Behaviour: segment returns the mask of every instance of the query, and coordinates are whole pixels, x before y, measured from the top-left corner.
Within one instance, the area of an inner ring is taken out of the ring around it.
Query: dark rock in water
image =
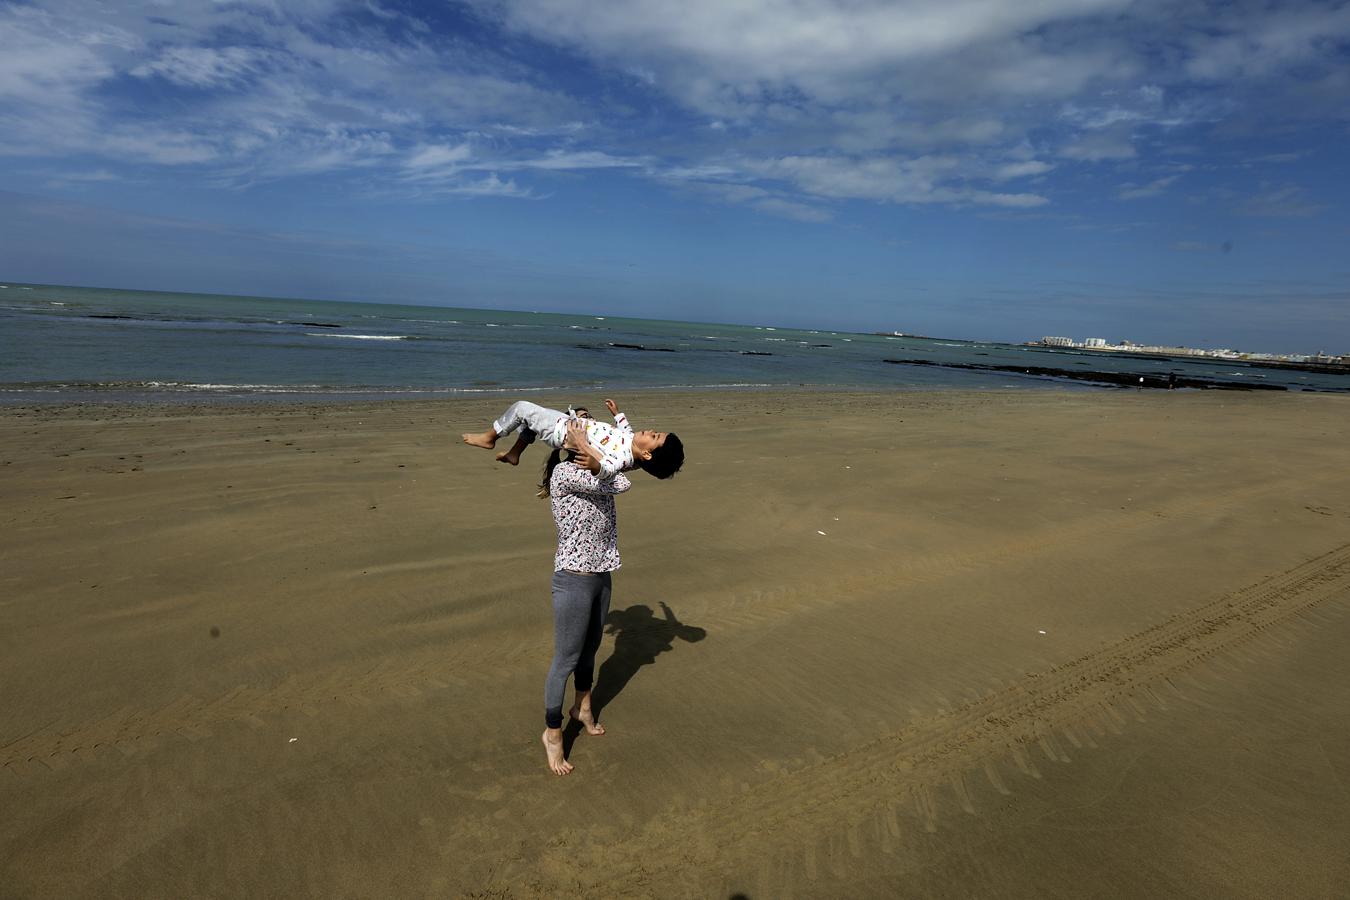
[[[613,342],[609,342],[609,346],[615,348],[636,350],[650,352],[676,352],[675,349],[658,347],[649,348],[643,345]]]
[[[1123,387],[1140,387],[1154,389],[1166,389],[1170,386],[1209,389],[1249,391],[1254,390],[1266,390],[1285,391],[1286,387],[1278,385],[1233,382],[1195,377],[1176,377],[1174,381],[1168,376],[1175,373],[1152,373],[1148,374],[1100,371],[1079,371],[1048,367],[954,363],[943,363],[929,360],[913,359],[884,359],[885,364],[928,366],[969,370],[1002,372],[1115,385]]]
[[[283,324],[286,324],[312,327],[331,328],[341,328],[342,326],[338,324],[309,321],[288,321]]]
[[[742,355],[765,356],[772,356],[772,352],[762,351],[742,350],[738,352]]]
[[[810,345],[813,348],[830,348],[834,345],[823,343]]]

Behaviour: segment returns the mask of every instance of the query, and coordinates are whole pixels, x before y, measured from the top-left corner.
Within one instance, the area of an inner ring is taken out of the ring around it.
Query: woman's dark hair
[[[645,460],[637,460],[637,465],[658,479],[668,479],[678,472],[684,463],[684,453],[682,443],[675,433],[668,433],[663,444],[653,449],[650,458]]]
[[[563,451],[559,449],[554,449],[546,461],[542,473],[542,479],[536,496],[541,499],[548,499],[550,495],[550,484],[552,473],[561,460]],[[583,406],[575,406],[572,411],[584,416],[589,416],[589,410]],[[569,460],[575,458],[575,452],[567,451]]]
[[[558,449],[554,449],[546,461],[543,468],[542,477],[536,497],[547,500],[550,496],[550,485],[551,477],[555,468],[561,462],[563,450]]]

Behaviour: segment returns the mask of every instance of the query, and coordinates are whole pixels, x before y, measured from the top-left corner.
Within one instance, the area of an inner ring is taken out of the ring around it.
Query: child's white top
[[[556,430],[557,446],[561,447],[566,437],[567,422],[573,418],[585,423],[587,440],[600,455],[600,478],[610,478],[617,473],[634,467],[632,447],[634,434],[626,416],[621,412],[615,413],[615,423],[611,425],[594,419],[578,419],[569,409],[569,416],[559,421]]]

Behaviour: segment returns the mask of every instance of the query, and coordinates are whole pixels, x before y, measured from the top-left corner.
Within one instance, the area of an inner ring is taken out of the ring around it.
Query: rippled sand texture
[[[668,394],[618,398],[637,426],[678,430],[691,454],[685,472],[667,484],[640,475],[619,505],[623,556],[596,694],[608,735],[569,734],[572,776],[550,775],[540,746],[542,683],[551,653],[551,516],[532,492],[541,450],[513,470],[456,441],[501,410],[482,401],[277,409],[113,407],[0,410],[0,889],[4,897],[370,896],[945,897],[1338,897],[1350,873],[1350,407],[1342,397],[1116,393]]]

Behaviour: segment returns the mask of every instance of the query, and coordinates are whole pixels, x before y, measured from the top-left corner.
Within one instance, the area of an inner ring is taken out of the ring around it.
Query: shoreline
[[[787,410],[793,402],[808,401],[825,410],[832,400],[888,406],[928,405],[925,401],[984,404],[1006,402],[1010,404],[1113,398],[1186,402],[1186,398],[1240,398],[1277,405],[1315,398],[1336,404],[1338,392],[1258,392],[1188,389],[1142,391],[1130,385],[1067,383],[1038,383],[1036,388],[973,389],[944,386],[892,388],[863,386],[778,385],[693,388],[632,387],[621,391],[542,388],[521,392],[524,397],[561,408],[587,400],[599,406],[601,396],[615,396],[622,408],[626,396],[662,407],[702,408],[685,404],[722,396],[740,404],[768,403]],[[497,393],[481,393],[462,396],[415,396],[377,399],[364,396],[324,396],[264,395],[260,396],[180,395],[131,400],[109,397],[86,401],[0,403],[0,416],[29,414],[55,419],[68,412],[138,418],[146,414],[163,413],[166,419],[219,415],[232,417],[337,415],[386,412],[451,413],[461,409],[500,411],[512,399],[511,388]],[[455,431],[452,444],[458,445],[458,435]]]
[[[1118,389],[1119,385],[1090,384],[1021,379],[999,388],[938,384],[908,385],[836,384],[779,384],[775,383],[600,387],[581,385],[577,387],[494,387],[435,390],[429,389],[390,390],[378,389],[360,391],[282,389],[252,392],[206,389],[166,389],[142,393],[127,393],[115,388],[90,390],[83,393],[62,390],[38,391],[0,389],[0,409],[19,407],[139,406],[160,404],[166,406],[256,405],[272,409],[272,404],[292,404],[298,407],[352,405],[357,404],[467,402],[488,398],[506,398],[517,392],[522,395],[604,393],[627,395],[703,394],[828,393],[888,395],[939,393],[1070,392]]]

